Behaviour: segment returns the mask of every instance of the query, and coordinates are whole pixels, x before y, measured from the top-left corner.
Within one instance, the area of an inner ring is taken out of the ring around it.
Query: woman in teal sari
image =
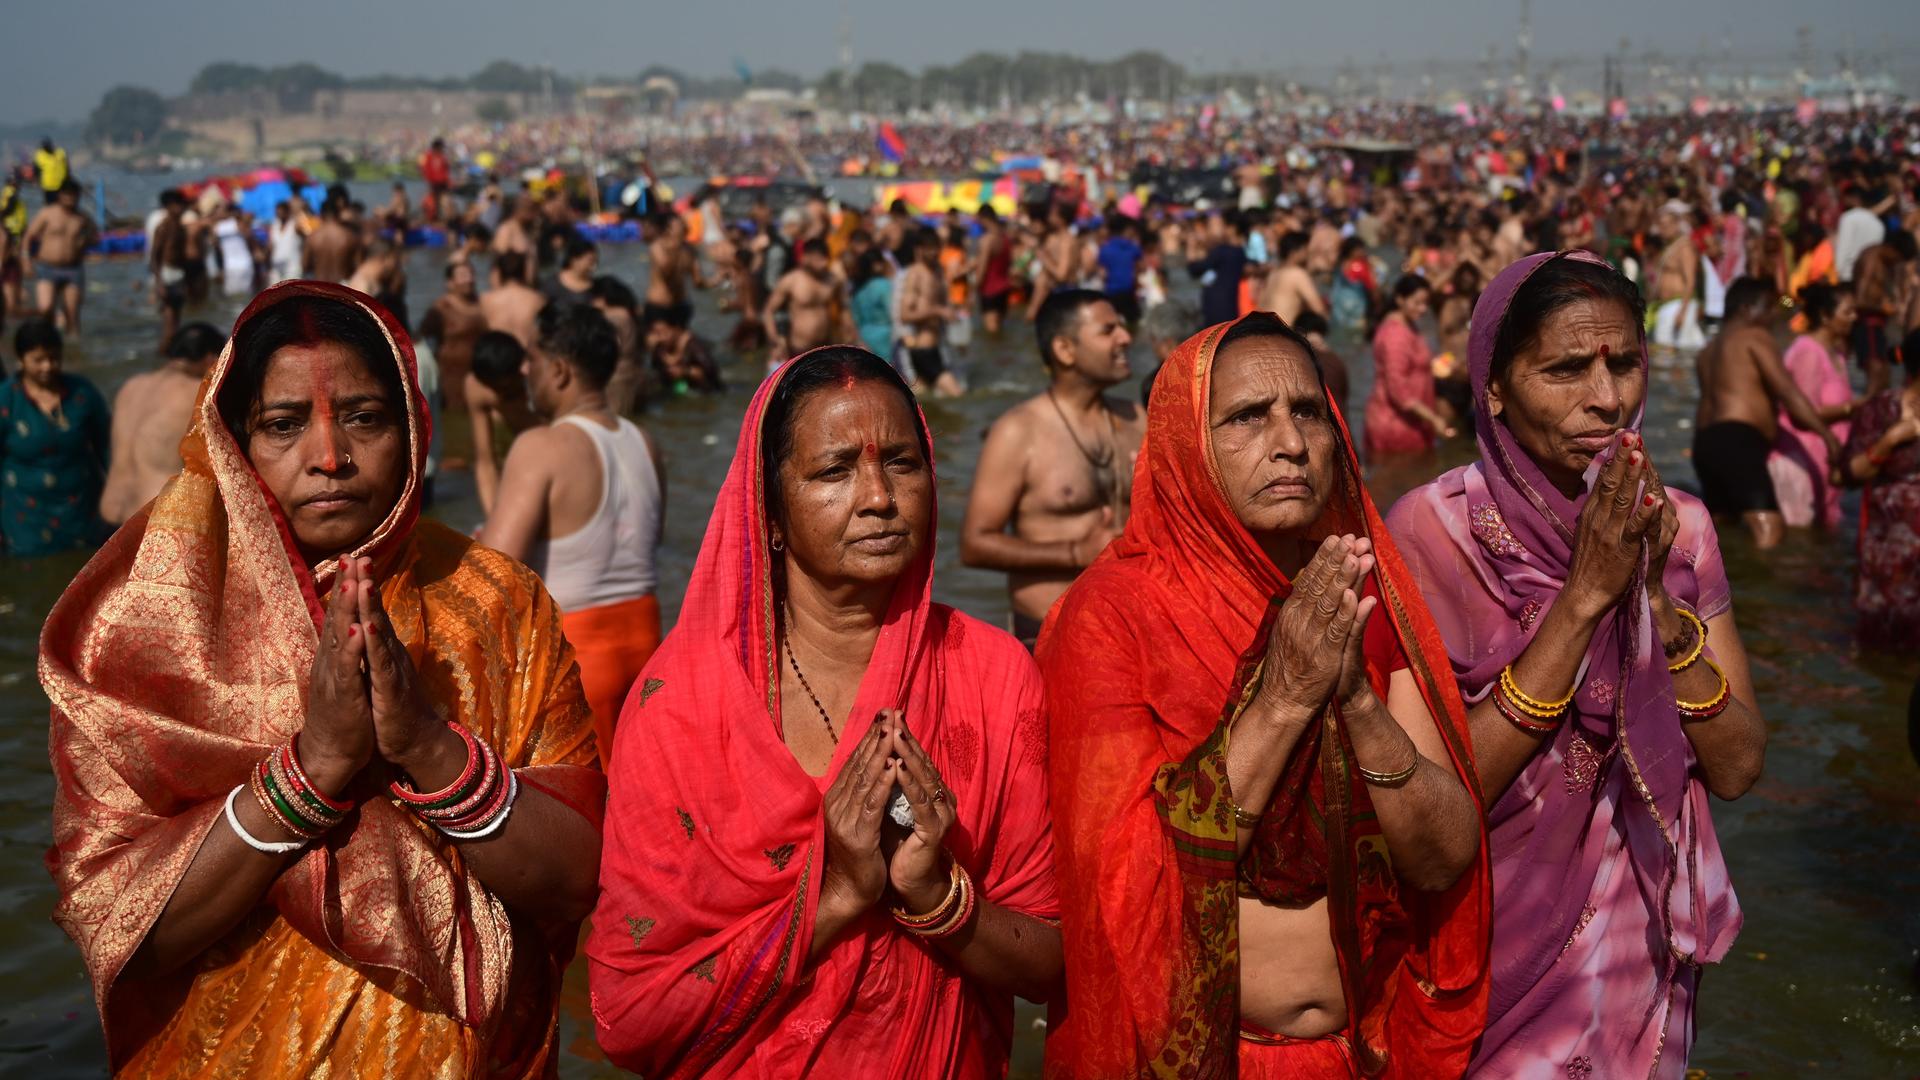
[[[11,556],[31,557],[96,546],[111,532],[97,511],[110,450],[110,412],[104,397],[88,379],[62,373],[63,338],[58,330],[43,319],[21,324],[14,339],[20,372],[0,386],[0,533]]]

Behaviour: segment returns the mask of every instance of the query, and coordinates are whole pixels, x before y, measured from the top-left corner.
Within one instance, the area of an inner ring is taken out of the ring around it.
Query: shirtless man
[[[523,256],[517,264],[519,280],[529,285],[533,284],[536,268],[535,257],[539,221],[537,209],[529,197],[523,194],[513,200],[511,215],[501,222],[493,234],[491,248],[496,258],[495,267],[497,272],[501,266],[500,258],[511,253]]]
[[[483,512],[491,512],[499,482],[500,454],[496,450],[503,433],[508,446],[521,433],[539,422],[529,404],[523,370],[525,347],[513,336],[496,330],[481,334],[473,349],[472,368],[464,379],[462,389],[470,424],[475,485]]]
[[[1102,294],[1088,290],[1056,290],[1042,307],[1036,331],[1051,382],[1047,391],[1010,409],[992,425],[983,444],[961,530],[960,553],[964,565],[1007,572],[1014,634],[1031,649],[1046,613],[1079,574],[1125,527],[1135,462],[1145,434],[1145,409],[1106,392],[1131,375],[1127,352],[1131,339],[1124,321]]]
[[[1691,238],[1690,207],[1676,199],[1670,201],[1662,208],[1660,226],[1666,245],[1658,257],[1653,272],[1653,304],[1656,310],[1654,337],[1656,347],[1669,352],[1676,349],[1697,349],[1705,342],[1699,323],[1699,305],[1694,299],[1699,283],[1700,255]]]
[[[1034,273],[1033,296],[1027,311],[1029,320],[1037,319],[1039,310],[1051,290],[1076,288],[1082,276],[1083,245],[1073,231],[1070,213],[1066,207],[1055,201],[1047,210],[1045,232],[1041,240]]]
[[[674,326],[664,320],[653,320],[643,328],[643,339],[646,351],[659,378],[663,395],[682,396],[693,392],[716,393],[724,390],[720,369],[710,344],[687,328]]]
[[[775,285],[762,312],[763,325],[772,344],[768,356],[770,366],[843,337],[835,325],[834,312],[849,310],[844,286],[832,272],[828,246],[823,239],[813,239],[802,244],[799,265],[782,276]],[[785,332],[781,330],[777,316],[784,311],[787,316]],[[684,328],[685,324],[669,318],[662,318],[668,325]]]
[[[69,177],[58,189],[57,197],[33,216],[24,236],[25,249],[34,256],[38,268],[37,309],[53,318],[56,327],[75,336],[81,331],[80,315],[85,286],[84,260],[88,249],[98,237],[98,230],[92,218],[79,210],[80,186]]]
[[[178,189],[167,189],[160,198],[163,215],[153,232],[148,253],[155,301],[162,315],[162,349],[171,343],[187,298],[186,285],[189,244],[187,227],[183,217],[188,201]]]
[[[469,262],[450,263],[444,270],[445,291],[432,305],[423,320],[421,334],[438,341],[437,356],[441,369],[442,383],[448,390],[446,405],[451,409],[464,409],[465,376],[471,368],[474,347],[479,338],[490,327],[478,296],[474,269]]]
[[[519,341],[523,348],[529,347],[534,338],[536,321],[540,311],[548,303],[545,295],[527,284],[525,270],[529,256],[519,252],[509,252],[495,257],[497,285],[479,298],[479,306],[489,329],[509,333]]]
[[[1886,233],[1884,240],[1864,250],[1855,261],[1852,286],[1858,315],[1852,334],[1851,349],[1866,371],[1869,398],[1890,384],[1889,339],[1899,340],[1899,327],[1896,322],[1894,335],[1889,333],[1890,318],[1904,315],[1899,309],[1906,306],[1904,267],[1916,256],[1915,238],[1902,229]]]
[[[1495,231],[1493,242],[1493,260],[1498,268],[1503,268],[1527,254],[1528,246],[1523,211],[1522,196],[1501,200],[1499,209],[1500,225]]]
[[[321,223],[307,240],[303,254],[306,278],[335,282],[345,282],[361,264],[364,248],[358,231],[342,218],[344,203],[336,198],[330,198],[322,207]]]
[[[623,281],[611,275],[601,275],[591,281],[588,292],[589,301],[608,321],[615,331],[617,350],[616,367],[604,390],[610,406],[617,415],[632,415],[642,403],[646,386],[646,367],[643,357],[643,329],[640,323],[640,305],[637,297]]]
[[[1338,223],[1338,212],[1330,209],[1313,223],[1303,265],[1314,280],[1330,279],[1337,262],[1342,238]]]
[[[164,351],[165,361],[160,368],[130,377],[117,393],[113,408],[111,460],[98,507],[103,520],[119,526],[150,501],[183,466],[178,446],[191,424],[200,383],[224,345],[225,337],[208,323],[198,322],[181,327],[170,339]]]
[[[916,393],[932,392],[941,397],[958,396],[963,390],[956,376],[946,365],[942,351],[945,326],[952,316],[949,291],[939,262],[941,242],[934,229],[923,227],[915,233],[912,242],[914,259],[904,273],[898,313],[913,375],[913,387]]]
[[[1324,318],[1328,315],[1328,307],[1321,295],[1309,268],[1312,249],[1309,233],[1293,231],[1282,235],[1277,246],[1275,268],[1267,275],[1256,308],[1273,312],[1286,322],[1292,325],[1303,311],[1310,311]]]
[[[385,228],[404,233],[411,219],[411,207],[404,185],[396,181],[392,186],[391,196],[387,204],[381,209],[381,215]]]
[[[1739,514],[1762,551],[1778,545],[1785,530],[1766,461],[1777,432],[1777,416],[1783,409],[1801,429],[1816,432],[1827,444],[1830,462],[1842,459],[1842,445],[1785,369],[1772,326],[1778,304],[1770,285],[1754,277],[1739,278],[1727,291],[1725,325],[1697,357],[1700,392],[1693,443],[1693,462],[1701,483],[1703,500],[1714,514]]]
[[[665,318],[682,327],[691,326],[693,311],[689,290],[694,284],[705,285],[698,277],[697,253],[685,240],[684,224],[671,213],[662,212],[643,219],[641,226],[642,237],[648,247],[650,274],[644,298],[643,314],[648,318]]]

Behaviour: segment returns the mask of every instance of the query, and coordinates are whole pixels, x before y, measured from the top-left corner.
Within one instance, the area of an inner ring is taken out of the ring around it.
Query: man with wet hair
[[[1013,633],[1031,649],[1048,609],[1123,528],[1130,503],[1133,466],[1145,435],[1145,408],[1106,393],[1132,374],[1127,355],[1132,336],[1108,297],[1089,289],[1056,289],[1042,306],[1036,328],[1041,357],[1051,379],[1046,391],[1010,409],[991,426],[983,444],[961,531],[961,560],[965,565],[1007,573]]]
[[[110,463],[99,505],[101,517],[112,525],[120,525],[150,501],[183,466],[178,446],[189,428],[201,381],[225,345],[225,335],[206,322],[193,322],[177,330],[167,341],[163,363],[156,369],[130,377],[114,399]]]
[[[1775,547],[1784,535],[1784,523],[1766,461],[1778,430],[1778,415],[1784,410],[1802,430],[1814,432],[1827,443],[1829,461],[1842,460],[1842,445],[1786,370],[1772,326],[1778,303],[1769,283],[1747,276],[1734,282],[1727,294],[1725,324],[1697,357],[1700,393],[1693,443],[1693,460],[1707,508],[1716,515],[1739,515],[1761,550]]]

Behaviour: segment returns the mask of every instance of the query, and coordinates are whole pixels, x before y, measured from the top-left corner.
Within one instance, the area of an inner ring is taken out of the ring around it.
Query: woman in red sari
[[[1310,345],[1271,315],[1255,314],[1190,339],[1168,362],[1156,384],[1129,526],[1056,607],[1038,647],[1048,692],[1054,816],[1068,987],[1049,1034],[1046,1071],[1052,1077],[1459,1077],[1484,1020],[1488,892],[1482,828],[1459,699],[1441,643],[1363,487],[1344,426],[1328,402]]]
[[[1057,983],[1061,962],[1046,802],[1045,723],[1037,668],[1012,636],[930,600],[935,519],[930,436],[906,386],[885,362],[861,349],[830,346],[785,364],[763,384],[749,411],[677,624],[646,668],[617,729],[599,901],[587,947],[598,1041],[615,1063],[652,1077],[987,1078],[1006,1074],[1014,995],[1045,1001]]]
[[[179,473],[79,574],[50,614],[41,639],[40,676],[53,705],[55,919],[79,946],[91,975],[113,1070],[135,1076],[541,1077],[555,1074],[559,983],[593,895],[602,789],[587,709],[557,609],[530,570],[418,515],[430,429],[405,331],[365,295],[336,285],[297,281],[265,290],[248,308],[203,386]]]

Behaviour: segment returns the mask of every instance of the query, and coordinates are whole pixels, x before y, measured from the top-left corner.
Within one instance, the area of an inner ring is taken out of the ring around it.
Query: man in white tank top
[[[660,613],[656,595],[655,553],[662,527],[665,479],[658,452],[646,432],[610,410],[605,389],[619,359],[615,330],[601,312],[589,305],[549,305],[540,313],[535,340],[525,362],[529,402],[548,424],[522,432],[508,453],[493,507],[482,534],[486,544],[526,563],[540,575],[563,614],[563,630],[574,647],[594,721],[603,765],[611,758],[614,726],[632,685],[661,639]]]

